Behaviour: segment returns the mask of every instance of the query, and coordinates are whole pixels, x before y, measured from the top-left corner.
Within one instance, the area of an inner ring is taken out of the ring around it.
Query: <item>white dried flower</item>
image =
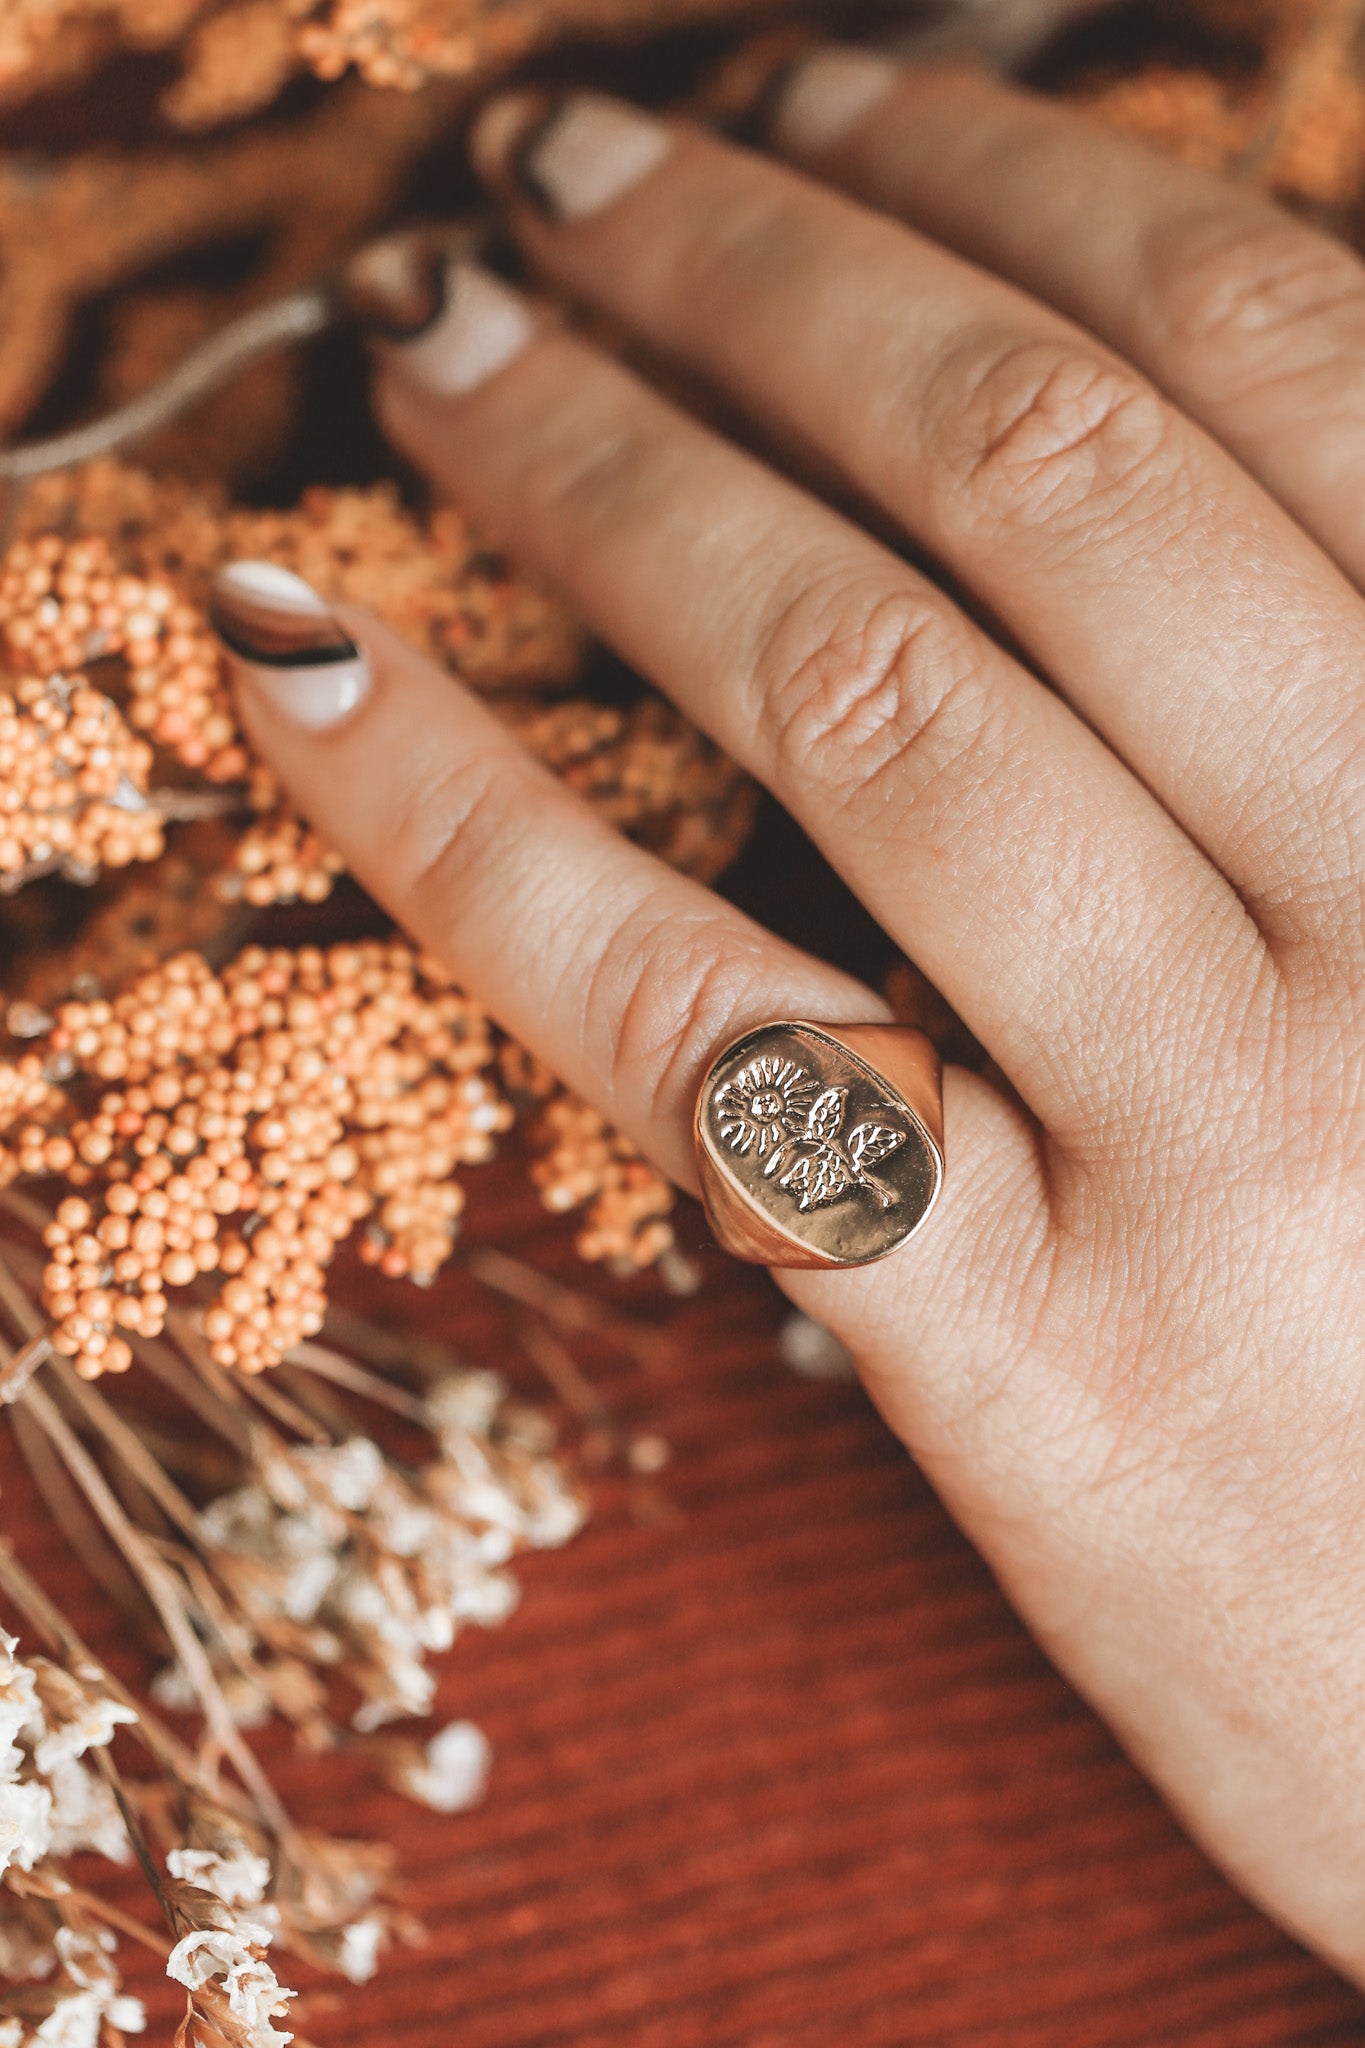
[[[101,2000],[92,1993],[81,1991],[60,1999],[31,2035],[33,2044],[43,2044],[43,2048],[98,2048],[103,2012]]]
[[[263,1727],[271,1718],[273,1709],[269,1694],[244,1674],[234,1671],[217,1673],[219,1688],[235,1726],[246,1729]],[[183,1667],[176,1663],[164,1667],[153,1676],[149,1688],[152,1698],[159,1704],[175,1712],[202,1713],[202,1703],[199,1693]]]
[[[171,1875],[210,1893],[228,1906],[256,1905],[263,1899],[271,1878],[271,1866],[268,1859],[239,1845],[228,1857],[213,1851],[186,1848],[173,1850],[167,1855],[167,1867]]]
[[[335,1447],[303,1448],[293,1453],[294,1462],[306,1481],[314,1481],[336,1508],[355,1513],[362,1512],[368,1505],[385,1472],[384,1458],[377,1445],[370,1438],[356,1436]]]
[[[418,1557],[438,1539],[440,1532],[439,1517],[395,1472],[387,1471],[373,1491],[366,1519],[376,1541],[396,1556],[407,1558]]]
[[[65,1764],[82,1756],[90,1749],[108,1747],[118,1726],[136,1724],[138,1717],[134,1709],[90,1687],[72,1684],[63,1688],[63,1714],[61,1720],[53,1720],[53,1701],[48,1699],[48,1730],[35,1745],[34,1754],[39,1770],[50,1777]]]
[[[123,2034],[144,2031],[147,2017],[141,2000],[124,1993],[115,1959],[117,1942],[109,1930],[81,1931],[63,1926],[54,1936],[55,1948],[68,1978],[87,1999],[95,2001],[99,2016]],[[64,2025],[76,2031],[85,2025],[85,2015],[77,2000],[67,2001],[71,2008]],[[45,2034],[41,2027],[36,2038],[68,2040],[68,2033]]]
[[[54,1935],[54,1947],[67,1975],[79,1988],[89,1990],[106,1988],[117,1983],[117,1973],[112,1959],[115,1948],[114,1936],[109,1931],[87,1932],[63,1925]]]
[[[477,1370],[448,1376],[438,1381],[427,1396],[426,1406],[432,1430],[445,1455],[452,1456],[455,1441],[472,1436],[487,1436],[509,1391],[506,1381],[495,1372]]]
[[[450,1814],[466,1810],[477,1804],[486,1790],[491,1760],[491,1748],[482,1730],[469,1720],[457,1720],[447,1725],[428,1741],[420,1763],[398,1766],[393,1781],[410,1797],[438,1812]]]
[[[17,2017],[0,2018],[0,2048],[23,2048],[24,2038],[24,2030],[22,2022]]]
[[[0,1783],[0,1874],[12,1864],[28,1872],[49,1852],[52,1840],[52,1794],[47,1786],[37,1781]]]
[[[537,1548],[561,1548],[580,1531],[586,1518],[584,1506],[567,1485],[558,1467],[542,1459],[533,1468],[528,1494],[524,1531],[527,1541]]]
[[[52,1977],[58,1968],[57,1953],[46,1933],[32,1922],[19,1915],[8,1917],[0,1914],[0,1978],[31,1983],[41,1983]]]
[[[289,2001],[298,1994],[280,1985],[259,1947],[236,1932],[222,1929],[202,1929],[187,1935],[174,1947],[167,1963],[167,1976],[192,1992],[215,1986],[226,1995],[231,2011],[246,2027],[252,2048],[282,2048],[294,2037],[271,2026],[272,2019],[286,2015]]]
[[[349,1924],[344,1930],[337,1955],[337,1968],[354,1984],[369,1982],[377,1972],[379,1952],[386,1935],[386,1927],[381,1919],[370,1917]]]
[[[778,1334],[778,1348],[785,1363],[801,1377],[814,1381],[847,1381],[856,1378],[856,1370],[848,1349],[824,1326],[799,1311],[793,1311],[784,1321]]]
[[[46,1726],[41,1705],[37,1698],[34,1673],[28,1664],[16,1655],[18,1640],[0,1631],[0,1780],[7,1780],[15,1774],[20,1764],[20,1738],[39,1739]]]
[[[132,1854],[124,1821],[108,1783],[79,1760],[66,1757],[48,1776],[52,1797],[50,1824],[50,1851],[64,1857],[90,1849],[116,1863],[126,1863]]]

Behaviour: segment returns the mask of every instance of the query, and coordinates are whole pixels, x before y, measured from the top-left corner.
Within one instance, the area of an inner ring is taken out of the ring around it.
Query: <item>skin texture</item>
[[[1365,995],[1365,518],[1365,272],[1352,255],[1271,209],[987,80],[918,70],[849,96],[852,123],[777,121],[777,161],[671,125],[663,149],[613,143],[644,168],[573,218],[554,218],[512,185],[508,165],[538,108],[504,102],[486,114],[474,150],[540,273],[689,371],[869,507],[1001,622],[997,643],[883,539],[678,409],[563,327],[540,321],[474,383],[432,376],[432,340],[387,356],[376,397],[395,441],[571,596],[600,633],[771,787],[890,932],[946,992],[1014,1085],[1017,1100],[958,1070],[945,1076],[947,1187],[933,1223],[901,1255],[858,1273],[779,1275],[792,1298],[849,1342],[873,1395],[1042,1639],[1221,1863],[1281,1921],[1365,1983],[1365,1360],[1359,1326],[1365,1186],[1361,1027]],[[774,1015],[873,1019],[879,1001],[617,841],[526,760],[482,709],[373,623],[345,614],[374,675],[368,698],[330,731],[305,731],[271,690],[244,674],[243,715],[303,807],[372,889],[518,1032],[688,1186],[691,1096],[717,1043]],[[592,153],[591,109],[556,161]]]

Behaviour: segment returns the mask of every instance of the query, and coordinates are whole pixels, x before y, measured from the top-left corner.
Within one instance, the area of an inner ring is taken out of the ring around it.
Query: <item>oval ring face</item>
[[[932,1133],[893,1077],[858,1054],[840,1032],[803,1023],[783,1022],[764,1026],[735,1041],[715,1060],[698,1093],[696,1132],[704,1192],[716,1235],[739,1254],[776,1265],[855,1266],[886,1256],[908,1238],[926,1218],[942,1179],[942,1154]],[[850,1037],[866,1036],[885,1052],[904,1050],[909,1089],[923,1101],[929,1064],[936,1074],[937,1058],[919,1033],[884,1027],[849,1027]]]

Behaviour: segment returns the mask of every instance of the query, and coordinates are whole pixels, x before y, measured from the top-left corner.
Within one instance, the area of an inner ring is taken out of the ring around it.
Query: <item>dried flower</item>
[[[272,2021],[287,2014],[289,2003],[298,1994],[280,1985],[266,1957],[264,1946],[228,1929],[201,1929],[184,1936],[172,1951],[167,1963],[167,1975],[194,1993],[221,1992],[231,2015],[238,2021],[244,2048],[283,2048],[294,2036],[274,2028]]]
[[[264,1899],[271,1875],[269,1859],[253,1852],[243,1844],[237,1844],[228,1856],[214,1850],[186,1848],[172,1850],[167,1857],[167,1867],[172,1875],[209,1893],[229,1906],[257,1905]]]
[[[428,1741],[424,1749],[396,1760],[389,1773],[391,1782],[409,1797],[435,1811],[448,1814],[463,1811],[479,1803],[486,1790],[491,1758],[488,1739],[475,1724],[461,1719],[447,1725]]]

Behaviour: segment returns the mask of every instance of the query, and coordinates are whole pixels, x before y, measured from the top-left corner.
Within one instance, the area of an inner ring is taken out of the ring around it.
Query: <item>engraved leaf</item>
[[[837,1150],[822,1140],[800,1140],[789,1148],[790,1161],[778,1177],[779,1184],[797,1199],[798,1207],[804,1212],[835,1201],[852,1186],[852,1177],[847,1165]]]
[[[906,1142],[906,1133],[897,1127],[866,1121],[855,1127],[848,1140],[848,1147],[854,1163],[861,1167],[872,1167]]]
[[[847,1095],[846,1089],[835,1086],[827,1089],[816,1099],[808,1114],[805,1137],[809,1139],[830,1140],[837,1138],[842,1125]]]

